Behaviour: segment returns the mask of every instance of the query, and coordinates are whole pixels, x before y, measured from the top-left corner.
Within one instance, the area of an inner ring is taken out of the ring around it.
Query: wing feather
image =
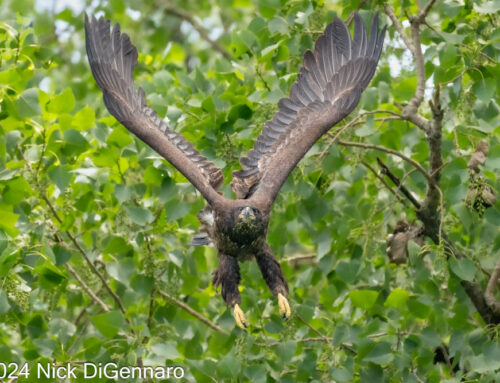
[[[127,34],[121,34],[119,24],[115,24],[110,33],[110,21],[102,18],[97,19],[93,16],[91,20],[85,14],[86,47],[89,63],[94,77],[103,94],[104,103],[111,114],[128,129],[160,154],[179,170],[204,196],[209,202],[219,198],[217,190],[223,181],[222,171],[197,151],[189,141],[169,127],[167,123],[158,116],[154,110],[147,106],[144,91],[140,88],[136,90],[133,78],[133,71],[137,64],[138,53]]]
[[[279,110],[272,119],[265,124],[263,131],[246,157],[240,159],[242,169],[233,173],[232,187],[238,198],[251,198],[260,202],[262,206],[269,208],[290,172],[302,157],[319,138],[334,125],[347,116],[358,104],[362,91],[366,88],[374,73],[381,53],[385,31],[378,32],[378,14],[373,17],[369,41],[367,37],[366,29],[359,14],[355,12],[354,21],[354,35],[352,39],[347,26],[337,17],[325,28],[325,32],[317,40],[313,51],[309,50],[305,52],[303,62],[296,81],[291,87],[289,98],[282,98],[278,104]]]

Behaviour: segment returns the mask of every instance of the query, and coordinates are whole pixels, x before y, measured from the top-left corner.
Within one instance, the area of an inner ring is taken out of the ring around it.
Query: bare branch
[[[210,38],[207,32],[196,20],[192,15],[185,11],[181,9],[172,7],[165,8],[165,12],[186,21],[192,25],[200,35],[203,40],[207,41],[211,45],[213,49],[220,53],[229,60],[233,58],[231,54],[219,44],[215,41]]]
[[[105,312],[109,312],[110,311],[108,307],[91,289],[80,276],[72,266],[68,263],[67,262],[66,267],[68,270],[78,282],[93,301],[99,305]]]
[[[102,283],[104,287],[112,297],[118,306],[120,310],[123,314],[127,314],[124,306],[117,294],[113,291],[104,277],[97,269],[81,246],[71,232],[68,230],[64,232],[77,249],[80,252],[94,274],[98,276]],[[47,196],[39,183],[37,176],[29,161],[27,161],[21,149],[18,147],[18,151],[26,164],[29,171],[35,178],[36,186],[40,196],[46,203],[55,219],[60,223],[64,222],[63,221],[57,212],[55,208]],[[135,335],[135,331],[130,327],[131,334]],[[125,315],[125,319],[128,324],[131,325],[129,320]]]
[[[196,311],[186,304],[173,296],[161,290],[156,291],[163,297],[169,300],[176,305],[205,324],[209,327],[218,332],[226,335],[230,334],[225,330],[212,321]]]
[[[410,17],[411,27],[411,40],[405,32],[391,5],[385,2],[384,7],[386,13],[392,21],[394,26],[403,40],[405,44],[412,54],[417,75],[417,88],[415,93],[405,108],[400,105],[395,103],[402,111],[403,118],[411,122],[424,131],[428,130],[429,121],[418,113],[418,109],[424,98],[426,74],[425,73],[425,64],[421,46],[420,35],[420,28],[421,22],[419,17]],[[426,19],[424,14],[424,16],[422,20]]]
[[[111,296],[117,305],[120,310],[125,316],[126,310],[121,300],[118,296],[111,288],[107,281],[104,277],[97,269],[86,253],[71,232],[65,230],[65,233],[83,257],[89,266],[92,271],[101,281],[103,285],[106,290]],[[42,197],[46,203],[50,206],[51,211],[52,211],[56,214],[55,210],[48,198],[43,194]],[[61,223],[63,223],[59,216],[55,215],[56,219]],[[126,316],[125,319],[130,325],[130,322]],[[132,328],[130,333],[135,334],[135,332]]]
[[[412,55],[414,53],[414,49],[412,41],[410,39],[406,33],[405,33],[402,25],[397,17],[393,8],[389,3],[385,3],[384,8],[385,12],[391,20],[394,26],[400,35],[408,49],[412,52]]]
[[[414,20],[411,24],[411,33],[413,49],[413,53],[415,68],[417,75],[417,86],[416,91],[414,95],[410,101],[408,105],[406,113],[411,114],[416,114],[423,100],[424,96],[426,76],[425,71],[425,64],[421,46],[420,35],[420,23]],[[403,115],[405,115],[405,111],[403,111]]]
[[[377,179],[379,179],[381,182],[398,200],[400,202],[407,208],[409,207],[404,199],[397,194],[389,184],[376,172],[374,168],[365,161],[361,161],[361,163],[373,173]]]
[[[418,15],[419,23],[424,23],[427,15],[433,6],[435,4],[436,0],[429,0],[429,1],[426,5],[423,10],[420,10]]]
[[[398,188],[401,192],[415,207],[415,208],[420,209],[421,205],[415,198],[401,182],[397,176],[393,174],[390,170],[380,158],[377,158],[377,161],[382,170],[381,170],[383,174],[387,175],[391,180]]]
[[[363,6],[366,2],[368,0],[361,0],[358,5],[356,9],[357,10],[352,11],[349,15],[345,21],[345,24],[349,27],[353,21],[355,12],[359,11]]]
[[[429,147],[429,157],[430,167],[429,171],[433,182],[428,183],[427,188],[426,197],[422,205],[422,209],[417,212],[418,217],[424,224],[425,233],[439,243],[441,235],[441,230],[442,216],[442,205],[441,207],[442,193],[439,187],[441,175],[441,170],[443,166],[442,153],[442,128],[443,110],[441,109],[439,86],[434,94],[433,101],[429,102],[433,116],[433,118],[426,135],[427,142]]]
[[[498,281],[500,280],[500,256],[492,273],[486,288],[484,295],[485,300],[488,305],[495,313],[495,314],[500,316],[500,301],[497,300],[494,295],[494,291]]]
[[[362,143],[356,142],[352,142],[341,140],[340,139],[336,142],[340,145],[345,146],[358,147],[366,149],[373,149],[385,152],[396,156],[404,160],[414,166],[429,182],[433,182],[430,175],[427,172],[418,162],[395,150],[382,146],[371,144]]]

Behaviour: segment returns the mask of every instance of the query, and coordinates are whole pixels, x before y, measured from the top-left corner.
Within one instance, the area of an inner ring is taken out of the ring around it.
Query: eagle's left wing
[[[292,86],[289,98],[282,98],[278,104],[279,110],[265,126],[248,155],[240,159],[243,169],[234,173],[231,185],[238,198],[246,199],[250,198],[263,208],[269,209],[290,172],[316,141],[333,126],[347,116],[357,105],[363,91],[369,83],[375,71],[381,52],[386,28],[378,32],[378,14],[373,18],[369,40],[360,15],[356,13],[354,19],[354,36],[352,40],[346,25],[338,17],[326,27],[324,34],[320,36],[316,42],[314,52],[307,50],[297,80]]]
[[[115,24],[110,33],[110,22],[102,17],[97,19],[93,16],[90,20],[85,13],[86,50],[92,73],[103,94],[104,102],[109,112],[125,127],[167,160],[185,176],[200,192],[211,205],[225,200],[217,191],[223,180],[223,173],[218,167],[197,151],[189,141],[179,133],[170,128],[146,103],[146,98],[142,88],[136,89],[133,77],[133,71],[137,64],[137,51],[127,34],[121,34],[119,24]]]

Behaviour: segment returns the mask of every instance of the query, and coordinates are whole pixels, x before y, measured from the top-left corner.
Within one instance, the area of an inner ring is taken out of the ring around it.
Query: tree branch
[[[68,263],[65,265],[68,270],[78,282],[93,301],[99,305],[105,312],[109,312],[110,311],[108,307],[91,289],[83,280],[72,266]]]
[[[215,331],[226,335],[230,334],[225,330],[212,321],[196,311],[186,304],[173,296],[161,290],[156,291],[163,297],[169,300],[182,309],[202,322]]]
[[[411,29],[411,40],[405,32],[391,5],[385,2],[384,7],[386,13],[392,21],[395,28],[397,30],[405,44],[412,54],[417,75],[417,88],[415,93],[406,107],[403,107],[398,104],[395,104],[402,110],[402,114],[405,120],[408,120],[424,131],[428,130],[429,121],[418,113],[418,109],[422,102],[424,97],[426,76],[425,71],[425,64],[421,46],[420,35],[420,26],[423,21],[425,21],[425,14],[422,20],[418,17],[410,17]]]
[[[379,179],[381,182],[398,200],[399,201],[407,208],[409,207],[404,199],[397,194],[389,184],[376,172],[374,168],[365,161],[361,161],[361,163],[373,173],[377,179]]]
[[[439,187],[441,175],[441,170],[443,165],[442,156],[442,126],[443,112],[440,102],[440,92],[438,87],[434,95],[433,100],[429,102],[433,116],[433,118],[426,135],[427,142],[429,147],[429,159],[430,167],[429,172],[433,181],[428,183],[427,188],[426,197],[422,205],[422,209],[417,212],[418,217],[424,224],[424,228],[427,236],[434,237],[433,240],[439,242],[439,238],[441,234],[441,224],[442,220],[439,213],[443,210],[440,204],[442,193]]]
[[[418,17],[419,19],[419,23],[424,23],[427,15],[433,6],[435,4],[436,0],[430,0],[426,5],[423,10],[419,11]]]
[[[233,58],[231,54],[215,41],[211,39],[206,31],[196,20],[192,15],[181,9],[172,7],[165,8],[165,12],[186,21],[191,24],[200,35],[200,37],[209,43],[212,47],[214,49],[230,61]]]
[[[500,278],[500,256],[490,278],[486,289],[484,295],[485,300],[489,307],[494,311],[496,315],[500,316],[500,302],[495,298],[494,293],[495,288]]]
[[[416,92],[403,112],[404,116],[406,112],[409,115],[417,114],[418,108],[421,104],[423,100],[424,96],[426,76],[425,71],[425,64],[421,46],[420,35],[420,24],[415,18],[411,23],[411,33],[413,49],[413,54],[416,72],[417,74],[417,85]]]
[[[416,209],[420,209],[421,205],[409,191],[401,182],[397,176],[393,174],[390,170],[380,158],[377,158],[377,161],[381,169],[382,174],[384,174],[388,176],[391,180],[397,187],[406,198],[413,204]]]
[[[385,12],[387,15],[391,20],[395,28],[398,32],[407,47],[411,52],[412,54],[414,53],[414,49],[412,41],[410,39],[406,33],[405,33],[402,25],[397,17],[393,8],[389,3],[384,3],[384,8]]]
[[[104,287],[108,292],[116,303],[120,310],[124,315],[126,314],[126,310],[123,304],[117,294],[113,291],[104,277],[97,269],[86,253],[71,232],[68,230],[64,232],[80,253],[92,271],[101,281]],[[56,219],[59,223],[63,222],[56,211],[54,207],[46,195],[40,190],[39,192],[41,197],[46,203]],[[131,333],[135,335],[135,331],[131,328]],[[130,325],[130,321],[125,317],[125,319]]]
[[[418,162],[395,150],[382,146],[371,144],[362,143],[356,142],[351,142],[338,139],[337,142],[340,145],[345,146],[358,147],[366,149],[373,149],[385,152],[396,156],[404,160],[414,166],[429,182],[433,182],[431,176],[427,172]]]
[[[429,121],[418,113],[418,109],[423,100],[425,91],[425,65],[421,47],[420,34],[420,25],[426,23],[425,18],[436,1],[430,0],[423,10],[419,10],[418,16],[408,17],[411,24],[411,40],[406,34],[391,5],[386,3],[384,7],[386,13],[392,21],[396,29],[413,56],[417,77],[417,90],[406,107],[395,102],[405,119],[413,123],[419,128],[425,132],[430,154],[429,156],[430,168],[428,172],[433,182],[428,181],[426,197],[420,208],[417,208],[417,216],[423,223],[424,234],[430,238],[434,243],[439,245],[443,240],[448,256],[452,255],[458,258],[462,258],[466,256],[460,252],[442,231],[441,227],[443,219],[442,193],[439,186],[443,165],[441,143],[442,145],[442,127],[443,113],[439,97],[439,88],[436,89],[433,100],[429,102],[433,118]],[[500,315],[487,302],[479,283],[462,280],[461,284],[480,315],[487,324],[500,324]]]
[[[98,276],[102,283],[104,287],[112,297],[124,315],[127,313],[124,306],[120,299],[117,295],[111,288],[104,277],[97,269],[85,252],[76,239],[69,230],[64,231],[64,232],[82,255],[94,274]],[[29,171],[35,179],[36,187],[38,191],[40,196],[46,203],[55,219],[61,224],[63,221],[46,195],[38,181],[38,176],[35,172],[31,165],[26,159],[21,149],[18,147],[18,151],[26,164]],[[129,319],[125,316],[124,318],[129,325],[131,325]],[[130,327],[131,334],[135,335],[135,331]]]

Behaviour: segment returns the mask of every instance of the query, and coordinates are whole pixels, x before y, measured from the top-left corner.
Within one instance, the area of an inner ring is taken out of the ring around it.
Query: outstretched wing
[[[88,58],[93,75],[99,87],[103,93],[104,102],[109,112],[130,131],[161,155],[182,173],[201,193],[209,203],[222,198],[216,191],[223,181],[222,171],[195,149],[192,144],[181,135],[170,128],[151,108],[146,105],[145,95],[142,89],[136,90],[133,79],[133,71],[137,63],[137,50],[130,40],[128,34],[121,34],[119,24],[115,25],[110,34],[110,21],[102,18],[97,19],[93,16],[91,22],[85,14],[86,48]]]
[[[263,207],[270,208],[283,183],[299,161],[316,141],[333,126],[347,116],[358,104],[362,91],[366,88],[374,73],[381,53],[385,32],[385,27],[379,34],[378,29],[378,14],[373,18],[369,40],[360,16],[357,12],[354,17],[354,36],[352,40],[346,25],[338,17],[326,27],[324,34],[320,36],[316,42],[314,52],[308,50],[305,54],[302,67],[297,80],[291,87],[290,97],[281,99],[278,104],[279,110],[265,126],[248,155],[240,159],[242,169],[233,173],[232,187],[238,198],[251,198]]]

